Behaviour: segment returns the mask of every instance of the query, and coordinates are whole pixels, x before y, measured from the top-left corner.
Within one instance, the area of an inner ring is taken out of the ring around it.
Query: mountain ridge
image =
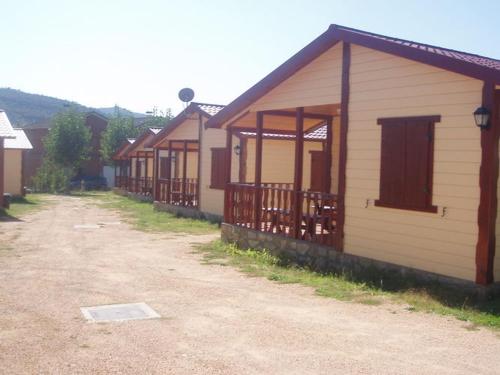
[[[0,89],[0,109],[5,111],[14,127],[18,127],[27,128],[41,126],[50,126],[50,120],[54,115],[70,106],[82,111],[96,111],[107,117],[112,117],[117,109],[120,113],[122,116],[140,117],[144,117],[145,114],[136,113],[117,106],[113,107],[92,108],[79,103],[67,100],[44,95],[29,93],[16,89],[5,87]]]

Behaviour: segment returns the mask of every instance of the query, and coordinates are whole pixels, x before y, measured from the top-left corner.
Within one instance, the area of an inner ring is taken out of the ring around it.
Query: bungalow
[[[205,130],[204,125],[207,120],[222,109],[222,105],[192,102],[163,129],[153,138],[149,144],[154,150],[155,170],[155,199],[157,208],[170,210],[178,213],[182,211],[186,215],[198,217],[207,216],[214,218],[222,215],[224,179],[220,180],[220,169],[214,169],[214,176],[206,175],[203,171],[210,165],[211,153],[218,163],[219,154],[216,143],[210,142],[210,137],[220,139],[225,144],[225,132],[217,129]],[[203,148],[209,144],[214,148]],[[211,194],[211,190],[218,190],[215,194]],[[209,143],[205,144],[207,138]]]
[[[23,129],[13,128],[15,138],[6,139],[4,145],[5,150],[4,181],[4,191],[14,196],[25,196],[25,185],[23,169],[25,165],[25,161],[24,159],[26,151],[32,149],[32,146]]]
[[[4,207],[5,180],[4,176],[5,166],[5,143],[6,139],[11,139],[15,138],[15,134],[11,124],[5,112],[0,109],[0,208]]]
[[[158,128],[148,128],[128,147],[124,153],[129,160],[129,169],[128,190],[129,192],[146,196],[152,196],[153,184],[153,149],[148,145],[155,135],[159,133],[162,130]]]
[[[128,158],[127,152],[135,141],[136,140],[132,138],[128,138],[117,150],[112,157],[114,164],[114,187],[127,191],[129,184],[129,178],[131,174],[131,159]]]
[[[173,119],[171,123],[154,137],[150,144],[155,151],[155,180],[154,178],[156,208],[162,209],[193,217],[202,217],[222,221],[224,201],[226,150],[225,146],[226,134],[225,130],[207,128],[203,125],[225,106],[194,102]],[[290,187],[293,180],[293,168],[289,168],[289,156],[293,151],[294,133],[283,131],[263,135],[266,149],[272,152],[264,157],[269,158],[269,168],[263,170],[264,181],[274,181],[275,186]],[[239,182],[253,181],[253,168],[255,133],[250,131],[243,131],[232,134],[235,146],[231,151],[241,164],[233,164],[233,173],[238,173]],[[305,135],[305,149],[307,153],[305,163],[320,163],[326,134],[326,125],[312,129],[310,133]],[[309,176],[307,173],[305,178],[313,185],[322,183],[321,176]],[[274,146],[268,148],[267,144]]]
[[[225,161],[226,175],[223,239],[237,242],[244,246],[262,247],[294,257],[299,261],[320,268],[339,268],[369,264],[390,269],[410,269],[424,277],[434,277],[464,284],[489,285],[500,280],[500,256],[495,257],[500,224],[497,220],[497,184],[499,165],[499,146],[500,61],[471,54],[380,35],[332,24],[324,33],[208,120],[205,127],[226,130]],[[275,145],[263,143],[267,133],[294,133],[293,152],[287,153],[288,165],[293,174],[291,186],[274,185],[284,167],[273,159]],[[321,162],[303,163],[306,157],[305,138],[318,127],[324,127],[325,139]],[[247,150],[238,156],[233,154],[234,135],[255,134],[255,141],[246,143]],[[321,183],[311,188],[307,175],[315,175]],[[242,169],[246,169],[247,180],[241,180]]]

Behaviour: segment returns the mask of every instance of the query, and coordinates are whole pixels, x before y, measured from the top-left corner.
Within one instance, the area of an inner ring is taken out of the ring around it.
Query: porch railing
[[[151,195],[152,193],[153,181],[152,177],[128,177],[128,191],[131,192],[139,194],[147,195]]]
[[[157,187],[158,191],[157,196],[157,200],[163,203],[180,206],[198,208],[198,180],[192,178],[190,179],[174,178],[172,179],[159,179]]]
[[[115,187],[125,189],[127,189],[129,180],[128,176],[116,176],[115,181]]]
[[[252,184],[228,184],[226,194],[226,222],[232,224],[275,234],[314,242],[327,245],[334,245],[336,240],[337,202],[337,196],[333,194],[317,192],[301,191],[297,192],[287,186],[281,187],[277,184],[266,183],[263,187],[257,188]],[[298,198],[300,204],[295,204]]]

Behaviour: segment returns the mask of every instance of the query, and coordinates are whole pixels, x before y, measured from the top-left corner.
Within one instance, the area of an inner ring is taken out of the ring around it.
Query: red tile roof
[[[337,25],[331,25],[326,31],[245,92],[207,121],[206,127],[219,127],[226,121],[236,116],[257,100],[263,96],[339,42],[351,43],[416,61],[481,80],[488,81],[493,83],[500,84],[500,61],[495,59],[464,52],[429,45],[381,35]]]
[[[500,60],[469,53],[445,48],[406,40],[382,35],[355,29],[333,24],[330,28],[338,30],[343,30],[351,33],[365,36],[371,38],[379,39],[388,42],[426,52],[473,64],[484,67],[500,71]]]
[[[326,124],[309,132],[304,134],[304,139],[309,140],[326,140]],[[267,138],[286,139],[295,139],[295,134],[271,133],[265,133],[264,131],[263,136]],[[241,131],[240,134],[250,137],[255,137],[257,133],[248,131]]]

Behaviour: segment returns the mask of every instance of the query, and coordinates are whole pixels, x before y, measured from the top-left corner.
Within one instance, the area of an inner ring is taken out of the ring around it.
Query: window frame
[[[441,115],[433,115],[431,116],[416,116],[402,117],[380,118],[377,119],[377,124],[381,126],[405,126],[409,123],[426,123],[429,128],[429,141],[427,145],[427,164],[426,169],[428,194],[427,199],[426,206],[424,207],[409,206],[401,203],[387,203],[380,199],[383,184],[382,179],[382,155],[383,151],[382,146],[382,138],[380,153],[381,157],[380,164],[379,199],[375,200],[374,205],[378,207],[433,213],[438,213],[438,207],[432,204],[433,196],[434,153],[435,129],[435,124],[441,121]]]

